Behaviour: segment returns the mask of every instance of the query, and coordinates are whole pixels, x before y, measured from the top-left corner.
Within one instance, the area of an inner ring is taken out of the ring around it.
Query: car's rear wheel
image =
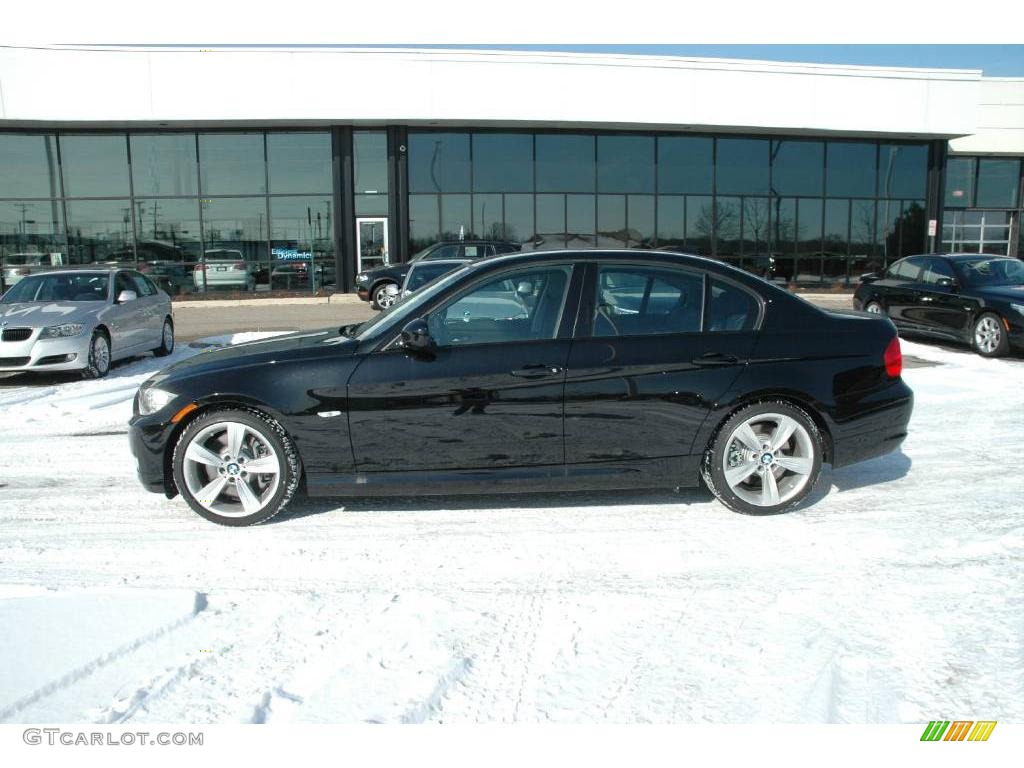
[[[735,511],[748,514],[775,514],[795,506],[810,493],[819,475],[822,460],[823,442],[817,426],[805,411],[787,402],[773,401],[757,403],[743,408],[726,420],[703,458],[702,474],[708,487],[724,505]]]
[[[1008,351],[1009,343],[1001,318],[992,313],[985,313],[978,317],[973,327],[972,338],[972,346],[978,354],[987,357],[997,357],[1005,355]]]
[[[387,282],[380,285],[373,290],[371,299],[373,308],[380,310],[386,309],[393,305],[397,300],[399,295],[399,289],[398,285],[392,282]]]
[[[175,343],[173,324],[169,318],[165,318],[163,325],[161,339],[161,345],[153,350],[155,355],[159,357],[170,355],[173,351]]]
[[[210,521],[227,526],[245,526],[267,521],[285,508],[298,486],[300,470],[298,454],[292,440],[278,422],[265,414],[254,410],[226,409],[204,413],[188,425],[178,440],[172,460],[174,480],[179,491],[194,511]]]
[[[870,301],[865,307],[865,311],[869,313],[876,314],[884,314],[884,310],[880,303],[876,301]]]
[[[110,342],[106,334],[99,330],[95,330],[91,337],[86,367],[82,371],[83,377],[89,379],[103,378],[109,373],[111,362]]]

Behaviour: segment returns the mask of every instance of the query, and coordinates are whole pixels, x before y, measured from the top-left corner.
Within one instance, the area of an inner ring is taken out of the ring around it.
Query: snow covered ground
[[[918,399],[909,437],[900,453],[823,475],[811,504],[789,515],[762,518],[733,515],[703,492],[341,501],[297,499],[290,515],[256,529],[225,529],[206,523],[182,503],[144,492],[136,480],[125,433],[135,387],[166,361],[147,359],[120,366],[102,382],[0,380],[0,722],[498,722],[511,721],[638,722],[920,722],[938,718],[1024,721],[1024,360],[986,361],[968,352],[904,342],[904,352],[942,364],[904,372]],[[197,351],[181,347],[173,360]]]

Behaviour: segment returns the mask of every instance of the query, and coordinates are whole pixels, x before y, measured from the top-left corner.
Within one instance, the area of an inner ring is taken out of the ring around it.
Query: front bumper
[[[24,341],[0,341],[0,372],[34,371],[38,372],[80,370],[87,366],[91,336],[87,328],[74,337],[39,339],[40,329],[34,329],[32,335]]]
[[[361,300],[366,301],[370,301],[369,289],[362,286],[358,286],[356,291],[357,295]]]
[[[169,461],[165,460],[176,425],[163,422],[167,415],[158,413],[150,416],[135,415],[129,423],[129,444],[137,465],[137,474],[141,483],[146,490],[155,493],[161,493],[171,498],[177,494],[170,471]]]

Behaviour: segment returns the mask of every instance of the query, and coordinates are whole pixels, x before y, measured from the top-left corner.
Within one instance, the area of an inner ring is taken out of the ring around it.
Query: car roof
[[[720,260],[676,251],[661,251],[650,249],[557,249],[500,254],[472,261],[474,266],[479,266],[501,264],[530,263],[539,261],[576,259],[591,261],[639,260],[650,261],[662,261],[666,263],[685,264],[700,268],[708,268],[725,273],[751,276],[751,274]]]
[[[135,267],[111,267],[107,266],[97,267],[91,267],[84,265],[77,268],[71,268],[56,270],[49,270],[38,272],[25,276],[26,278],[31,277],[57,275],[73,275],[86,273],[90,273],[94,274],[99,273],[110,274],[124,270],[130,270],[134,271]]]
[[[933,257],[942,258],[954,261],[960,261],[972,259],[985,258],[996,259],[1000,258],[1005,259],[1013,259],[1014,257],[1001,254],[991,254],[960,252],[952,252],[948,253],[937,253],[915,254],[901,258],[910,258]]]
[[[410,264],[410,269],[416,269],[423,268],[440,264],[462,264],[475,262],[476,260],[464,258],[446,258],[444,259],[420,260]]]

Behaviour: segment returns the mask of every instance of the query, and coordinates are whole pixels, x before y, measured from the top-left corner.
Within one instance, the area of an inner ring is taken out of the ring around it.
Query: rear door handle
[[[561,368],[555,366],[544,364],[535,364],[525,366],[521,368],[514,369],[510,372],[512,376],[528,379],[538,379],[553,376],[561,373]]]
[[[738,358],[734,356],[715,352],[711,352],[691,361],[694,365],[701,366],[723,366],[737,364]]]

